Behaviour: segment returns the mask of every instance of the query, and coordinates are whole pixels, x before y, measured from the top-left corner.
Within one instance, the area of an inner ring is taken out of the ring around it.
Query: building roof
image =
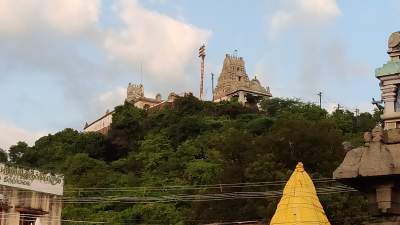
[[[115,110],[109,111],[107,109],[107,111],[104,115],[92,122],[88,124],[86,123],[84,127],[84,130],[91,126],[99,121],[112,114],[116,111]]]
[[[393,75],[400,74],[400,61],[389,61],[381,67],[376,69],[375,71],[375,75],[378,79],[380,77]]]
[[[161,101],[153,98],[143,97],[139,97],[135,102],[143,101],[144,102],[159,103],[163,102]]]
[[[257,94],[257,95],[270,97],[272,96],[271,93],[267,92],[268,93],[258,91],[243,87],[239,87],[238,89],[233,90],[233,91],[226,94],[227,96],[236,94],[237,93],[241,91],[243,91],[247,93]]]
[[[275,214],[271,220],[270,225],[285,225],[283,224],[292,225],[330,225],[322,206],[319,200],[313,183],[310,177],[304,169],[303,165],[300,161],[295,170],[288,181],[284,189],[282,197],[277,207]]]

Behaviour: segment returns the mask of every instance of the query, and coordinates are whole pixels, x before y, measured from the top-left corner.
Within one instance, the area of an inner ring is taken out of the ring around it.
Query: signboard
[[[63,195],[63,189],[64,179],[62,175],[54,175],[40,172],[36,170],[30,169],[25,169],[6,165],[0,163],[0,185],[8,186],[40,192],[52,194],[57,195]]]

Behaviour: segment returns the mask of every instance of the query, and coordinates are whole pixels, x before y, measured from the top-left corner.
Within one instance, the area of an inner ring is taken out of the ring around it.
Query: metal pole
[[[144,85],[143,84],[143,72],[142,63],[140,63],[140,80],[141,78],[140,84]]]
[[[200,91],[200,100],[204,99],[203,98],[203,91],[204,75],[204,55],[201,60],[201,76]]]
[[[212,85],[212,101],[214,101],[214,75],[215,74],[211,73]]]
[[[322,92],[320,92],[317,94],[319,97],[319,105],[321,109],[322,107]]]
[[[358,122],[359,112],[360,112],[358,108],[356,108],[355,111],[355,128],[353,129],[357,130],[358,126]]]
[[[199,56],[201,59],[201,73],[200,86],[200,90],[199,99],[202,100],[203,98],[203,91],[204,75],[204,62],[206,54],[205,53],[205,45],[203,44],[199,49]]]

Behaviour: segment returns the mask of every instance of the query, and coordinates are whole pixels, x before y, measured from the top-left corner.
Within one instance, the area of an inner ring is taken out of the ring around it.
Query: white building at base
[[[63,202],[63,192],[64,178],[60,175],[53,175],[30,169],[24,169],[3,164],[0,164],[0,225],[38,225],[34,223],[40,221],[40,225],[61,225],[61,215]]]

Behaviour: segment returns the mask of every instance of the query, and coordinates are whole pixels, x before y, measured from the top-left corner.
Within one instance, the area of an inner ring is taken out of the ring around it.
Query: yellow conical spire
[[[300,161],[297,165],[295,170],[288,181],[284,189],[282,197],[278,205],[275,213],[269,225],[330,225],[322,206],[319,200],[312,180],[304,169],[303,165]]]

